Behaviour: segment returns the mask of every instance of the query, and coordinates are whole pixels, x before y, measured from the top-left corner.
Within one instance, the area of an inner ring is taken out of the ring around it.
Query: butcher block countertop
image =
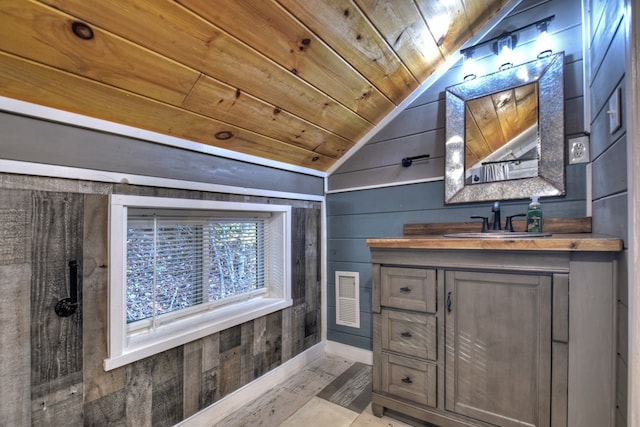
[[[454,238],[439,236],[416,236],[396,238],[368,239],[366,244],[371,248],[398,249],[439,249],[462,250],[500,250],[523,251],[585,251],[618,252],[623,248],[621,239],[604,236],[600,236],[587,233],[579,233],[577,234],[553,234],[549,237],[527,238]]]
[[[623,243],[621,239],[608,236],[591,234],[592,226],[590,217],[578,218],[553,218],[545,219],[544,226],[544,231],[552,234],[548,237],[478,238],[461,238],[443,237],[448,233],[471,232],[479,232],[479,222],[405,224],[403,228],[403,237],[393,238],[367,239],[367,245],[371,248],[398,249],[438,249],[461,250],[500,250],[523,251],[556,251],[615,252],[622,251]],[[526,225],[524,221],[519,220],[513,222],[515,231],[524,231]]]

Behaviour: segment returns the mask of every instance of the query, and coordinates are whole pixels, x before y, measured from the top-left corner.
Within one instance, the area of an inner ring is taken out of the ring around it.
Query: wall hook
[[[430,154],[423,154],[425,155],[421,155],[410,157],[406,157],[402,159],[402,164],[404,167],[408,167],[412,165],[414,159],[415,160],[427,158],[430,158]]]
[[[55,306],[55,311],[58,316],[63,317],[68,317],[76,312],[78,305],[78,285],[77,281],[78,269],[78,261],[73,260],[69,262],[69,271],[70,293],[70,297],[59,300]]]

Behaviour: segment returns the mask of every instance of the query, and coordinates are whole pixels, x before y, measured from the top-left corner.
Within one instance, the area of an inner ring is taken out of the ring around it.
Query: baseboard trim
[[[317,358],[326,353],[326,342],[321,342],[312,347],[290,360],[218,401],[200,411],[179,423],[175,426],[188,427],[209,427],[215,423],[215,420],[220,420],[226,417],[277,385],[280,384],[302,369]],[[351,357],[344,356],[345,358],[352,359]]]
[[[372,365],[373,359],[373,355],[372,351],[359,348],[332,341],[325,341],[325,353],[332,355],[339,356],[352,361]]]
[[[182,427],[208,427],[215,424],[215,420],[220,420],[230,415],[267,391],[280,384],[305,367],[311,362],[324,354],[339,356],[352,361],[371,365],[373,358],[372,351],[366,350],[332,341],[324,341],[319,343],[264,375],[184,420],[176,425]]]

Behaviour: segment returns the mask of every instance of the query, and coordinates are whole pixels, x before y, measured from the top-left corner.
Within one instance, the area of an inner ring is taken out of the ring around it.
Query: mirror
[[[538,86],[536,82],[513,88],[496,93],[469,100],[465,103],[465,185],[538,176],[539,143],[538,122]]]
[[[533,195],[548,196],[565,195],[564,153],[564,105],[563,72],[564,55],[561,53],[449,87],[446,91],[446,132],[445,203],[459,203],[479,201],[527,198]]]

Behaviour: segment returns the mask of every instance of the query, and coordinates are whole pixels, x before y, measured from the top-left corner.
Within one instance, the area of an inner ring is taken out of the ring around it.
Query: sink
[[[466,232],[445,234],[444,237],[451,238],[465,238],[488,239],[500,239],[523,238],[536,238],[547,237],[551,236],[551,233],[540,233],[518,232],[496,231],[491,231],[487,232]]]

